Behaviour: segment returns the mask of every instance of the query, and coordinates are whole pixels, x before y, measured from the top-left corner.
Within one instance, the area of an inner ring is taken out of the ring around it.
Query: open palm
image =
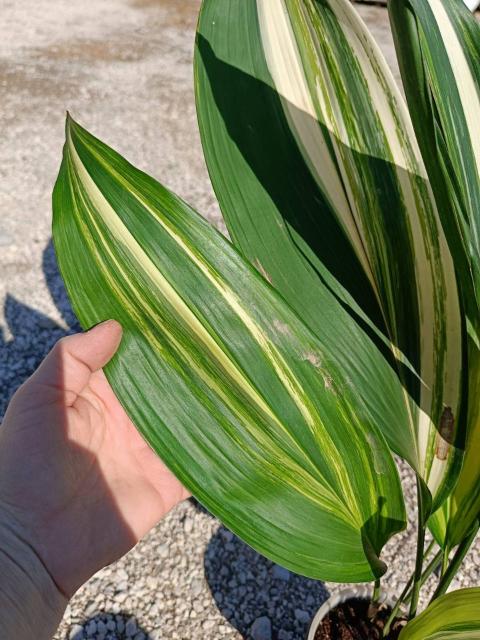
[[[19,389],[10,403],[0,434],[0,503],[35,549],[62,592],[68,597],[97,570],[123,555],[164,515],[179,501],[189,495],[138,433],[114,394],[101,368],[111,359],[121,339],[121,327],[116,321],[108,321],[85,333],[67,337],[58,342],[37,370]]]

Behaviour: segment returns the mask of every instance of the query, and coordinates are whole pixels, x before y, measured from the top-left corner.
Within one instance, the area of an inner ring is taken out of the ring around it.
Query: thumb
[[[92,373],[104,366],[114,355],[120,343],[122,335],[122,326],[115,320],[107,320],[97,325],[86,332],[65,337],[59,340],[29,380],[33,383],[55,387],[63,392],[70,392],[68,405],[73,403],[76,397],[83,389],[87,383]]]
[[[114,355],[119,345],[122,335],[122,327],[118,321],[112,319],[101,322],[85,332],[65,337],[57,343],[64,358],[73,360],[88,367],[91,373],[104,366]]]

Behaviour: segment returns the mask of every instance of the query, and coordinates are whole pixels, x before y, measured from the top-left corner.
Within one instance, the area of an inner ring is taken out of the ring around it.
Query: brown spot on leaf
[[[334,392],[333,380],[331,376],[327,374],[323,373],[322,375],[324,383],[325,390]]]
[[[273,325],[277,332],[284,335],[288,335],[290,332],[289,326],[278,319],[273,320]]]
[[[449,450],[452,442],[453,441],[455,421],[451,407],[444,407],[440,421],[439,430],[437,433],[435,447],[435,455],[439,460],[443,460],[447,459]]]
[[[317,368],[320,367],[321,363],[320,357],[316,354],[312,352],[307,352],[303,354],[302,359],[305,361],[307,361],[315,367]]]

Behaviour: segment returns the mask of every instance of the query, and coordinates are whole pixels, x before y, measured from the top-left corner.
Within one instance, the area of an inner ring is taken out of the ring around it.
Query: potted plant
[[[444,594],[477,532],[480,513],[480,467],[476,456],[480,438],[480,131],[480,27],[461,0],[390,0],[389,12],[408,109],[376,44],[348,0],[203,0],[195,48],[195,86],[198,118],[206,162],[233,244],[218,233],[181,200],[68,118],[63,160],[53,196],[53,235],[59,266],[75,312],[84,328],[113,317],[125,327],[122,345],[104,370],[117,396],[144,437],[195,496],[247,543],[282,566],[310,577],[341,582],[372,582],[372,601],[356,631],[404,639],[480,638],[480,588]],[[392,451],[408,462],[417,475],[418,535],[415,570],[389,611],[381,606],[382,546],[406,525],[404,501]],[[419,592],[426,577],[440,564],[442,574],[431,605],[416,618]],[[439,550],[424,547],[426,527],[430,527]],[[394,621],[402,610],[409,621],[401,630]]]

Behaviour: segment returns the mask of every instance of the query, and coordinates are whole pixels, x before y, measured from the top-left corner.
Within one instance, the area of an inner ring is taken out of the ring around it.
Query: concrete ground
[[[2,0],[0,15],[0,367],[0,417],[15,389],[32,371],[58,338],[79,328],[69,306],[56,265],[51,243],[51,192],[60,161],[65,111],[69,110],[77,120],[135,164],[161,180],[222,229],[221,219],[203,161],[196,123],[192,84],[192,50],[198,0]],[[265,616],[271,620],[273,640],[296,640],[302,638],[309,618],[334,585],[324,585],[286,573],[245,546],[198,505],[186,501],[123,560],[103,570],[75,595],[56,638],[125,638],[145,639],[250,638],[254,619]],[[391,560],[390,585],[395,589],[412,565],[407,558],[414,552],[411,529],[388,546],[385,559]],[[395,61],[384,8],[364,5],[359,8],[393,66]],[[460,580],[465,584],[478,583],[479,550],[478,543]],[[409,497],[413,495],[410,475],[404,474]]]

